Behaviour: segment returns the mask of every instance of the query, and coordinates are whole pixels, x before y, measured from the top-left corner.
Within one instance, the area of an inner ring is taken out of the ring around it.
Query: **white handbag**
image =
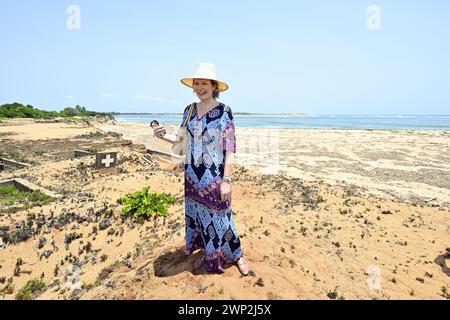
[[[188,114],[180,128],[179,128],[175,142],[172,147],[172,152],[177,155],[182,156],[186,154],[187,150],[189,147],[188,143],[189,139],[187,129],[187,125],[191,117],[195,104],[195,102],[191,104],[189,109]]]

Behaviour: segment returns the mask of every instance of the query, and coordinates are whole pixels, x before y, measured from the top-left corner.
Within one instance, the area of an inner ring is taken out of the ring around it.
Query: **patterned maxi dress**
[[[236,152],[235,131],[232,110],[227,106],[221,103],[199,119],[197,115],[197,109],[195,105],[187,127],[189,147],[186,153],[185,164],[185,207],[186,229],[186,252],[189,256],[195,249],[204,249],[206,259],[205,264],[207,272],[216,273],[224,273],[224,264],[237,261],[243,254],[238,233],[235,226],[231,204],[231,200],[221,201],[220,187],[224,173],[225,152]],[[184,112],[183,123],[188,114],[189,105]]]

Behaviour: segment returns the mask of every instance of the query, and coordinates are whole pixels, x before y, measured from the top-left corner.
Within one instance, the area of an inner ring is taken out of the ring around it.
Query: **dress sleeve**
[[[232,151],[230,152],[236,153],[236,143],[235,128],[233,114],[231,108],[227,107],[226,108],[223,115],[222,122],[222,134],[223,150]]]

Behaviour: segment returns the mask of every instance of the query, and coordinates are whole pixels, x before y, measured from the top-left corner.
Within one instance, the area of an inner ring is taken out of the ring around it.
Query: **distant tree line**
[[[37,119],[63,117],[61,118],[77,117],[100,116],[112,118],[114,113],[106,113],[102,112],[88,111],[85,107],[77,105],[75,108],[71,107],[67,107],[60,111],[50,111],[40,110],[30,105],[25,105],[18,103],[14,103],[10,104],[6,104],[0,105],[0,118],[39,118]]]

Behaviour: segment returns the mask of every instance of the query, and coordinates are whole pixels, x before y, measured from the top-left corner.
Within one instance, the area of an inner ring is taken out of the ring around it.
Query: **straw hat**
[[[229,88],[228,84],[222,81],[217,79],[216,73],[216,69],[215,64],[202,62],[198,64],[195,73],[192,77],[180,79],[181,83],[191,88],[193,88],[193,83],[194,79],[207,79],[214,80],[218,82],[218,88],[219,92],[221,92],[225,91]]]

